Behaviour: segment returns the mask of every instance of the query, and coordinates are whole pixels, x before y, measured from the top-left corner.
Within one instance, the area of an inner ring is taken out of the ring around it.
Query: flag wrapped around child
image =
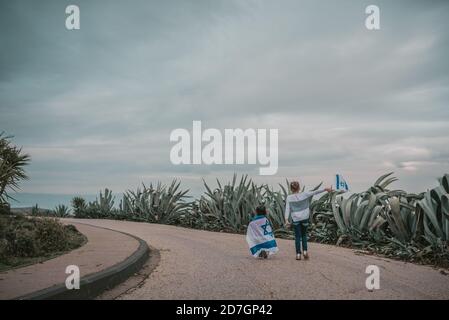
[[[265,250],[268,254],[272,254],[277,253],[278,249],[276,241],[274,237],[272,226],[268,219],[264,216],[255,216],[248,226],[247,231],[246,239],[250,249],[251,254],[255,257],[259,257],[261,250]]]

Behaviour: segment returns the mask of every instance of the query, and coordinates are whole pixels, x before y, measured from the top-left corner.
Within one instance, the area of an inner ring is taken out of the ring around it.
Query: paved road
[[[277,255],[267,260],[254,259],[249,254],[244,236],[195,230],[171,226],[132,222],[101,220],[71,220],[108,228],[132,234],[145,240],[151,246],[160,250],[161,259],[159,264],[143,285],[120,297],[124,299],[449,299],[449,277],[430,267],[417,265],[371,256],[357,254],[353,250],[331,246],[311,243],[309,250],[311,257],[309,261],[295,261],[294,256],[294,242],[287,240],[278,240],[280,251]],[[365,268],[369,265],[377,265],[380,269],[380,289],[370,293],[365,287]]]
[[[94,227],[82,224],[76,224],[77,229],[88,237],[88,242],[83,246],[68,253],[44,262],[24,267],[3,272],[0,272],[0,299],[10,299],[19,297],[55,285],[64,283],[68,275],[66,273],[66,267],[70,265],[76,265],[80,268],[81,276],[85,276],[111,267],[124,260],[139,248],[139,242],[133,238],[124,234],[104,229]]]

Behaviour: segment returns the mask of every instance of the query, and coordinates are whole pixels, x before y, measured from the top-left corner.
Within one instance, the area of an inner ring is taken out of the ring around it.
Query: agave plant
[[[205,206],[205,200],[203,196],[198,199],[190,203],[190,209],[183,213],[178,215],[177,219],[173,221],[173,223],[187,227],[198,229],[213,231],[221,231],[225,229],[224,225],[220,221],[214,214],[207,213]]]
[[[92,218],[112,218],[112,216],[116,210],[114,206],[115,197],[113,196],[112,191],[107,188],[105,188],[104,192],[100,191],[99,196],[93,201],[85,205],[81,199],[72,199],[77,202],[76,204],[72,202],[75,210],[79,210],[78,213],[79,217]]]
[[[213,189],[205,182],[204,183],[206,190],[205,195],[200,198],[195,204],[206,223],[213,225],[213,229],[229,230],[235,232],[243,232],[246,228],[257,206],[263,204],[267,209],[267,214],[273,225],[274,232],[277,236],[288,237],[292,237],[291,231],[285,229],[284,220],[285,204],[285,200],[288,194],[288,187],[280,186],[280,191],[275,191],[267,185],[257,185],[246,175],[242,176],[237,183],[237,174],[234,174],[232,181],[224,185],[217,179],[217,188]],[[321,183],[313,189],[314,190],[318,189],[321,185]],[[287,186],[290,185],[286,180]]]
[[[382,176],[375,182],[373,187],[364,192],[352,194],[346,199],[341,193],[335,192],[331,195],[331,205],[333,214],[340,233],[345,235],[350,234],[361,236],[367,236],[371,233],[376,232],[384,232],[403,243],[409,242],[419,234],[419,220],[415,211],[415,203],[421,196],[412,194],[408,194],[400,190],[388,190],[387,186],[398,179],[394,177],[390,177],[393,173],[389,173]]]
[[[53,209],[53,214],[55,217],[64,218],[70,216],[70,208],[65,205],[61,204],[57,206],[56,206],[54,210]]]
[[[114,207],[115,198],[112,193],[112,191],[107,188],[106,187],[103,194],[100,190],[100,192],[99,196],[96,200],[97,207],[101,217],[107,218],[108,217],[112,214]]]
[[[391,173],[381,176],[370,190],[376,197],[377,205],[381,205],[381,208],[376,207],[379,214],[375,213],[375,219],[374,224],[370,226],[370,230],[378,228],[385,222],[388,224],[388,231],[392,234],[393,238],[404,244],[420,238],[422,228],[420,222],[420,214],[416,210],[416,202],[423,198],[422,194],[418,195],[399,190],[388,190],[387,186],[398,179],[394,177],[388,177],[393,173]]]
[[[241,232],[245,229],[249,222],[252,214],[257,206],[262,200],[260,190],[247,175],[241,177],[239,183],[237,183],[237,177],[234,173],[232,181],[223,186],[217,178],[217,183],[218,187],[212,190],[207,183],[203,180],[206,190],[205,195],[199,200],[199,207],[202,214],[213,215],[220,224],[227,230],[237,232]]]
[[[134,218],[134,214],[132,204],[131,197],[129,196],[129,192],[125,193],[120,201],[119,206],[119,210],[118,210],[122,219],[136,220],[138,220]]]
[[[449,173],[440,178],[439,181],[439,186],[425,193],[423,199],[419,200],[417,204],[417,209],[419,212],[424,214],[422,220],[424,228],[424,238],[431,244],[435,244],[441,241],[445,242],[449,241]]]
[[[188,190],[183,191],[179,190],[181,182],[174,179],[168,187],[158,182],[155,188],[152,183],[148,188],[143,183],[143,189],[139,188],[135,191],[130,190],[126,192],[120,205],[120,209],[125,215],[130,216],[133,220],[160,223],[171,223],[179,217],[177,216],[184,214],[190,208],[190,204],[185,201]]]
[[[281,189],[280,191],[275,191],[267,186],[263,187],[265,188],[264,197],[265,195],[265,205],[267,209],[268,215],[272,224],[274,229],[274,233],[279,236],[285,235],[289,235],[291,233],[285,229],[285,220],[284,216],[285,210],[285,201],[288,194],[287,189],[280,185]]]
[[[333,193],[326,193],[318,199],[312,202],[310,207],[311,215],[311,220],[312,224],[310,233],[311,239],[323,243],[336,243],[338,239],[339,235],[339,230],[332,208],[331,202],[333,198]]]

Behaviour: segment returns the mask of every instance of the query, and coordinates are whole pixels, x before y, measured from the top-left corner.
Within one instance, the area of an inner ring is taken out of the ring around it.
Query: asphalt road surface
[[[121,221],[68,219],[68,220],[112,229],[132,234],[146,241],[150,246],[160,251],[160,262],[143,284],[121,296],[120,299],[449,299],[449,276],[432,267],[412,264],[358,253],[354,250],[313,243],[309,245],[310,261],[295,261],[294,241],[278,239],[279,253],[266,260],[259,260],[250,256],[245,237],[240,235],[202,231],[164,225]],[[368,265],[377,265],[380,271],[380,289],[371,291],[366,288],[365,282],[369,274],[365,273]]]

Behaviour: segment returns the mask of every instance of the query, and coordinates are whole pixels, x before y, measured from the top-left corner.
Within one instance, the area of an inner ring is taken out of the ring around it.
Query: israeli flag
[[[248,226],[246,238],[251,253],[254,257],[258,257],[261,251],[264,250],[270,255],[276,253],[278,249],[276,241],[274,237],[272,226],[269,220],[264,216],[255,216]]]
[[[349,191],[349,187],[347,183],[341,174],[336,174],[336,190],[340,190]]]

